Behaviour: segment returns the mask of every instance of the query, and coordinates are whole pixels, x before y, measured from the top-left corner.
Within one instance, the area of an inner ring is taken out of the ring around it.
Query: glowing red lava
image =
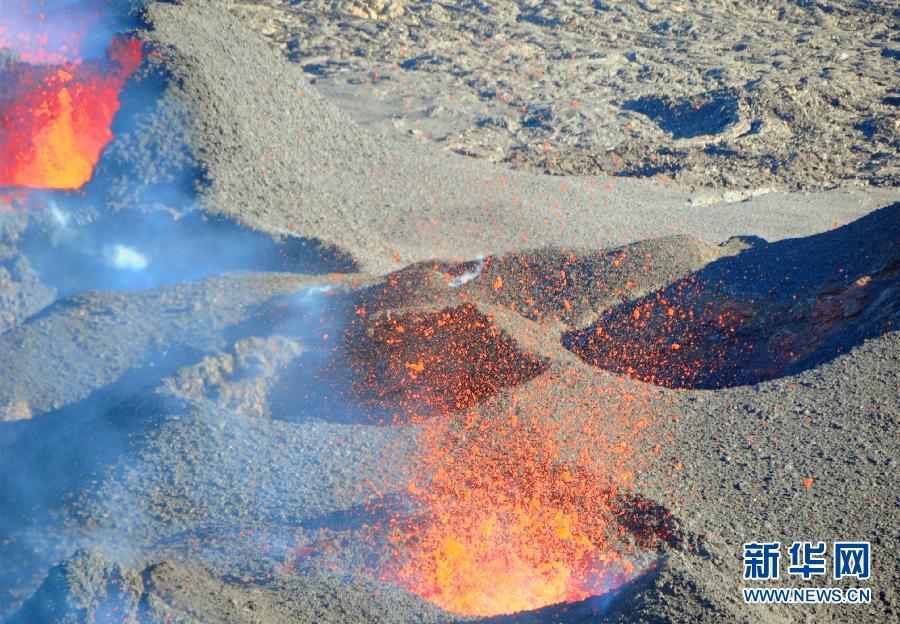
[[[389,575],[395,583],[454,613],[485,616],[512,613],[564,602],[575,602],[606,592],[633,577],[632,548],[620,539],[622,528],[617,521],[623,467],[607,474],[579,460],[559,434],[562,428],[534,416],[523,423],[513,415],[503,424],[471,413],[464,421],[456,420],[444,425],[435,420],[427,425],[418,446],[425,470],[408,485],[407,494],[420,511],[405,519],[396,519],[392,536],[398,566]],[[613,460],[620,466],[623,458]]]
[[[0,186],[11,186],[52,189],[76,189],[89,180],[102,151],[112,138],[111,123],[120,106],[119,95],[126,81],[140,66],[142,59],[142,44],[138,39],[119,37],[113,39],[108,51],[108,59],[51,66],[43,66],[14,62],[0,71],[3,93],[0,97]]]

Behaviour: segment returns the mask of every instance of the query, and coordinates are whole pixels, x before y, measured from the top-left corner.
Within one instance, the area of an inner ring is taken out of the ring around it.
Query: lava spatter
[[[399,554],[394,582],[448,610],[467,615],[494,615],[532,609],[556,603],[578,601],[602,593],[628,579],[635,568],[613,544],[613,497],[616,489],[603,476],[564,461],[564,448],[538,423],[497,428],[488,421],[474,421],[454,432],[434,423],[421,447],[428,474],[422,483],[411,481],[407,493],[421,511],[396,524],[393,536]]]
[[[110,45],[106,60],[45,66],[14,62],[0,70],[0,81],[4,86],[0,101],[0,186],[52,189],[78,189],[89,180],[102,151],[112,138],[111,123],[120,106],[119,95],[126,82],[140,66],[142,59],[142,44],[138,39],[117,36]]]
[[[391,535],[395,560],[384,578],[450,611],[466,615],[490,616],[534,609],[557,603],[580,601],[604,593],[628,581],[641,572],[665,537],[658,527],[624,527],[622,501],[630,499],[632,475],[643,459],[635,449],[645,445],[652,409],[647,402],[625,400],[631,385],[605,387],[564,406],[552,400],[556,392],[586,382],[585,372],[573,368],[561,373],[547,373],[474,410],[446,414],[422,424],[410,481],[403,494],[413,512],[392,516]]]
[[[465,409],[507,387],[524,382],[540,373],[545,366],[541,359],[521,350],[491,319],[469,303],[434,312],[402,314],[372,321],[353,347],[353,368],[357,376],[356,391],[366,400],[403,412],[405,420],[414,420],[423,413],[438,411]]]
[[[110,35],[120,29],[123,23],[121,14],[122,4],[113,0],[4,0],[0,5],[0,48],[8,49],[20,61],[36,65],[69,64],[81,63],[84,59],[101,57],[109,45]]]

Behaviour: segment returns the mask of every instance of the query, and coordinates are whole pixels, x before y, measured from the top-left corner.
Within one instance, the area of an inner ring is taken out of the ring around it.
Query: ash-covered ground
[[[813,189],[852,184],[897,185],[897,80],[896,6],[890,2],[577,2],[573,1],[407,2],[400,0],[313,2],[257,0],[230,3],[233,11],[302,68],[316,88],[347,107],[357,122],[374,129],[384,126],[463,154],[557,175],[572,174],[667,177],[691,186],[714,185],[750,192],[774,188]]]
[[[0,620],[11,622],[690,622],[896,621],[898,610],[898,372],[900,300],[900,206],[897,186],[898,13],[890,3],[254,2],[136,2],[129,32],[143,41],[143,64],[122,92],[112,135],[88,183],[78,191],[3,191],[0,227]],[[862,605],[744,605],[741,595],[745,541],[870,541],[873,567],[866,582],[781,577],[772,587],[870,587],[873,601]]]

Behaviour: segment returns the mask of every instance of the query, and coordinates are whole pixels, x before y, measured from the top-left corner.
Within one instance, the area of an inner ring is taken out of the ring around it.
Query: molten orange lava
[[[0,101],[0,185],[52,189],[76,189],[89,180],[102,150],[112,138],[111,122],[120,105],[119,95],[126,81],[139,67],[142,59],[141,42],[130,38],[115,38],[109,49],[109,61],[50,67],[13,63],[0,73],[4,88]]]
[[[495,615],[586,599],[619,585],[633,570],[611,543],[609,533],[615,487],[595,472],[563,462],[563,448],[543,425],[499,427],[486,422],[470,422],[462,430],[451,432],[435,423],[422,447],[428,450],[429,476],[420,485],[414,481],[407,490],[423,512],[398,528],[393,536],[400,563],[395,574],[398,584],[451,612],[469,615]]]

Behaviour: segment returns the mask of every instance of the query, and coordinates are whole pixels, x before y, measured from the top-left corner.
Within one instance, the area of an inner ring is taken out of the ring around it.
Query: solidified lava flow
[[[35,65],[15,61],[0,69],[0,83],[3,87],[0,97],[0,186],[52,189],[78,189],[89,180],[102,151],[112,138],[111,123],[120,106],[119,95],[126,82],[142,63],[142,43],[135,38],[117,37],[111,41],[106,59],[51,65]]]

